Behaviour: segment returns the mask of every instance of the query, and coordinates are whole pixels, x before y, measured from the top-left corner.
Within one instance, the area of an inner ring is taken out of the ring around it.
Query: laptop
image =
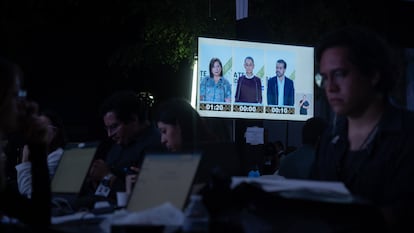
[[[97,146],[94,144],[88,145],[80,144],[80,147],[70,147],[66,148],[60,160],[55,173],[51,181],[52,205],[56,205],[56,209],[65,210],[70,213],[71,206],[76,200],[80,193],[81,189],[86,177],[95,154]]]
[[[143,161],[137,181],[134,185],[126,210],[135,212],[140,211],[158,206],[166,202],[170,202],[174,206],[183,211],[187,202],[196,173],[202,157],[201,153],[187,152],[189,153],[158,153],[154,152],[152,153],[147,153]]]

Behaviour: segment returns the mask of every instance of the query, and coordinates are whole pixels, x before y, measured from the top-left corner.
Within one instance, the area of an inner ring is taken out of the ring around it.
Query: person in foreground
[[[5,186],[4,159],[0,158],[0,220],[0,232],[14,231],[29,232],[45,232],[50,224],[51,198],[48,169],[47,164],[47,126],[44,121],[40,120],[37,114],[37,104],[29,101],[25,100],[25,92],[21,90],[23,78],[20,68],[16,64],[0,57],[0,139],[7,139],[8,134],[21,130],[28,147],[31,153],[32,175],[32,190],[31,199],[26,198],[15,190]],[[14,225],[9,225],[2,220],[5,218],[14,218],[28,226],[28,228],[25,227],[12,229]],[[4,156],[2,150],[0,143],[0,155]]]
[[[381,211],[386,228],[390,232],[413,231],[411,212],[414,206],[414,187],[412,183],[414,179],[414,140],[412,136],[414,129],[414,114],[404,109],[394,106],[390,100],[392,88],[396,80],[395,60],[391,55],[391,49],[384,39],[378,35],[366,29],[353,27],[348,27],[326,34],[315,49],[317,66],[322,79],[322,85],[329,103],[336,116],[336,120],[331,129],[327,131],[322,138],[311,174],[312,179],[343,182],[352,194],[368,201]]]

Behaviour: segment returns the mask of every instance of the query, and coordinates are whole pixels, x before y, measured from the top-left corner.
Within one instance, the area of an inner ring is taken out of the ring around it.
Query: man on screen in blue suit
[[[293,81],[286,76],[285,75],[287,64],[283,59],[279,59],[276,63],[276,75],[268,80],[267,97],[267,105],[283,105],[294,106],[294,86]]]

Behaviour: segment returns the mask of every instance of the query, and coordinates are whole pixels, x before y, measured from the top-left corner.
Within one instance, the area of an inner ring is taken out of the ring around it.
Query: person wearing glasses
[[[354,196],[373,204],[375,208],[379,210],[380,216],[375,222],[375,226],[390,232],[414,232],[411,212],[414,206],[414,187],[412,183],[414,179],[414,136],[414,113],[394,104],[391,93],[398,77],[398,71],[392,51],[384,38],[366,28],[354,27],[346,27],[326,34],[320,41],[315,50],[316,61],[319,74],[322,79],[321,85],[331,108],[336,117],[331,127],[322,137],[311,174],[312,179],[342,182]],[[363,219],[371,217],[366,215]],[[353,213],[358,215],[358,210]]]
[[[113,142],[107,148],[106,153],[97,154],[91,166],[85,187],[82,192],[82,196],[93,196],[97,200],[106,200],[112,203],[116,203],[116,192],[121,191],[126,191],[125,180],[131,168],[138,169],[143,160],[144,152],[150,150],[158,150],[162,147],[160,141],[160,134],[157,128],[151,122],[149,118],[149,106],[147,102],[141,99],[135,92],[126,90],[116,92],[103,101],[100,111],[107,133],[107,138]]]

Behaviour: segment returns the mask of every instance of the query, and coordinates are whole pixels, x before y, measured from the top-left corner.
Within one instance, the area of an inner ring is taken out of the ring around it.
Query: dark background
[[[196,1],[184,0],[171,1],[165,0],[142,1],[126,0],[121,1],[67,0],[58,1],[0,0],[0,54],[20,64],[24,72],[29,97],[39,102],[42,108],[51,108],[62,115],[71,141],[93,140],[104,136],[102,120],[98,115],[98,108],[103,99],[115,90],[126,89],[151,92],[155,97],[157,102],[175,96],[190,98],[193,59],[197,51],[197,36],[313,46],[321,34],[336,27],[353,24],[370,27],[386,37],[395,47],[408,48],[414,47],[414,38],[412,31],[414,19],[414,10],[413,3],[409,1],[377,1],[365,4],[361,1],[283,0],[250,0],[248,18],[236,21],[235,16],[235,1],[203,0]],[[318,112],[325,113],[324,103],[320,103]],[[316,101],[323,102],[323,98],[316,92]],[[399,90],[404,97],[404,87]]]

